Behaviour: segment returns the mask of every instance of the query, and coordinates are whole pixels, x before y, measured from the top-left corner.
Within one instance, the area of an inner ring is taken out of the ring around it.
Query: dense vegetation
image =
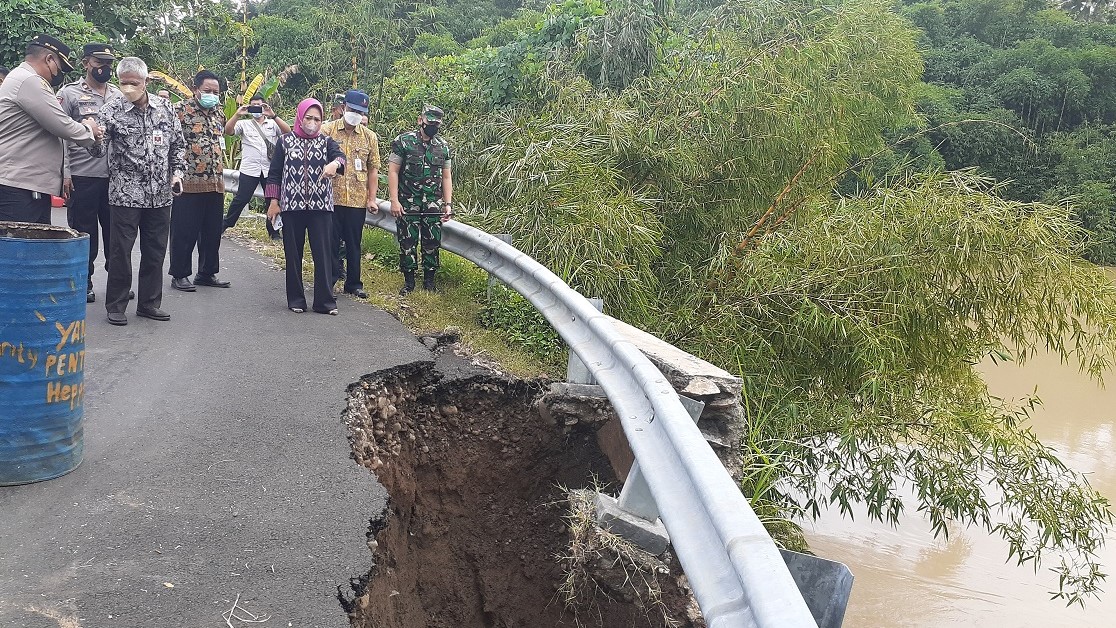
[[[216,68],[236,87],[258,73],[288,71],[279,93],[287,105],[309,93],[323,97],[355,83],[374,96],[373,127],[384,136],[411,126],[421,102],[436,101],[451,113],[447,134],[456,147],[455,177],[465,221],[513,235],[517,243],[588,295],[605,297],[607,309],[743,376],[750,421],[744,487],[758,511],[772,522],[860,502],[877,518],[894,522],[902,508],[918,508],[942,534],[948,522],[973,523],[1001,535],[1020,563],[1042,563],[1058,573],[1058,594],[1073,602],[1095,593],[1103,577],[1094,555],[1112,519],[1107,502],[1038,442],[1026,425],[1027,409],[990,397],[974,366],[987,357],[1022,361],[1048,347],[1097,377],[1110,367],[1116,347],[1116,287],[1084,257],[1112,259],[1116,106],[1116,28],[1097,20],[1104,12],[1069,14],[1032,0],[941,0],[895,5],[885,0],[568,0],[559,4],[495,0],[430,2],[273,0],[236,7],[199,0],[126,0],[93,3],[65,2],[129,51],[182,78],[201,65]],[[492,322],[530,337],[538,330],[509,320],[509,303],[500,304]],[[19,0],[57,17],[57,0]]]
[[[1057,203],[1072,196],[1075,219],[1093,233],[1088,257],[1110,265],[1116,261],[1116,24],[1079,20],[1041,0],[934,0],[923,2],[906,1],[899,11],[920,28],[919,45],[926,63],[924,78],[927,84],[917,104],[931,130],[926,136],[949,170],[976,165],[983,173],[1008,183],[1002,193],[1018,200]]]

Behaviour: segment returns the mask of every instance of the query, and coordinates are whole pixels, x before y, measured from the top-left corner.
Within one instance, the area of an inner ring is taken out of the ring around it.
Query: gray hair
[[[118,64],[116,72],[118,78],[125,74],[135,74],[145,79],[148,77],[148,68],[145,62],[141,59],[137,57],[124,57]]]

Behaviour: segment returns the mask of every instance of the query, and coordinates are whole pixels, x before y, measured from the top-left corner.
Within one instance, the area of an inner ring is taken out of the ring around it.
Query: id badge
[[[152,141],[155,146],[162,146],[164,142],[164,136],[162,131],[157,130],[152,132]]]
[[[355,159],[354,160],[354,170],[358,172],[364,171],[363,170],[363,163],[361,159],[357,158]]]
[[[221,136],[220,137],[220,146],[222,151],[226,151],[226,139],[224,135],[223,135]]]

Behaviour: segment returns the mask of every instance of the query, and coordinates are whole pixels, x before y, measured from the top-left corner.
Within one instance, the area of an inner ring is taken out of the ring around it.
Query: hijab
[[[293,127],[294,133],[299,137],[306,139],[310,139],[320,134],[320,128],[318,133],[311,135],[304,131],[302,127],[302,121],[303,117],[309,109],[316,107],[324,118],[324,109],[320,102],[313,98],[307,98],[300,102],[297,108],[295,123]]]

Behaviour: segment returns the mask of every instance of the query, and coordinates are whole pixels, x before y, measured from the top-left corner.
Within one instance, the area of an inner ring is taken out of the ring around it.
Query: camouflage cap
[[[424,104],[422,111],[422,116],[429,120],[436,120],[440,122],[443,120],[444,114],[443,110],[439,107],[429,104]]]

